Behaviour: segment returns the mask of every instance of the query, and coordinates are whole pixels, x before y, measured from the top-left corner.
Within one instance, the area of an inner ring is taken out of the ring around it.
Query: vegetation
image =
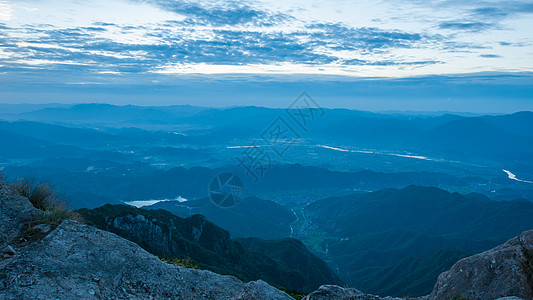
[[[186,268],[199,269],[199,266],[188,256],[184,258],[160,257],[161,261],[165,262],[166,263],[177,265]]]
[[[17,240],[16,240],[19,246],[25,245],[42,239],[46,234],[45,232],[40,229],[34,228],[31,224],[27,224],[22,228]]]
[[[68,219],[81,220],[80,216],[75,212],[70,210],[63,200],[58,195],[57,191],[50,185],[46,183],[37,182],[34,178],[22,178],[11,184],[20,195],[29,199],[33,206],[42,211],[31,223],[32,227],[41,224],[49,224],[53,226],[57,226],[64,220]]]
[[[295,299],[300,300],[307,294],[300,291],[289,289],[284,288],[282,287],[278,287],[278,289],[286,293],[290,296]]]

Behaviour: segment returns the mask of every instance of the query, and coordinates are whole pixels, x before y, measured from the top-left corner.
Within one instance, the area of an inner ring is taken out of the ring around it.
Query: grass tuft
[[[58,195],[50,184],[38,182],[32,178],[22,178],[11,184],[20,195],[29,199],[33,206],[42,211],[33,221],[31,225],[48,224],[55,226],[59,225],[63,220],[70,219],[81,221],[81,217],[77,213],[70,210],[63,200]]]
[[[165,262],[166,263],[177,265],[182,267],[195,269],[199,269],[199,267],[190,257],[180,258],[172,258],[160,257],[161,261]]]
[[[35,179],[31,178],[22,178],[13,183],[13,187],[17,190],[20,195],[29,199],[33,206],[43,211],[46,211],[53,208],[54,204],[59,200],[57,193],[49,184],[42,183],[38,183]]]

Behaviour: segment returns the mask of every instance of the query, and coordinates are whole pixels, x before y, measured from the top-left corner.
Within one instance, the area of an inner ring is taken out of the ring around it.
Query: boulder
[[[328,300],[332,299],[341,300],[401,300],[401,298],[383,297],[365,294],[358,290],[353,288],[344,288],[339,286],[333,285],[322,285],[319,289],[305,296],[302,300]]]
[[[2,249],[9,245],[19,234],[24,224],[33,219],[33,217],[40,211],[34,207],[27,198],[21,196],[8,184],[0,182],[0,249]]]
[[[487,300],[505,297],[516,297],[529,300],[533,299],[533,230],[525,232],[518,236],[495,248],[473,256],[465,258],[456,263],[450,270],[441,274],[429,298],[431,300],[449,299],[454,296],[470,299],[480,299]]]

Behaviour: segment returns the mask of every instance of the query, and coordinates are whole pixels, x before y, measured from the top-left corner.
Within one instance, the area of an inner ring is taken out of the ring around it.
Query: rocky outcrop
[[[293,298],[260,280],[245,283],[232,276],[223,276],[209,271],[184,268],[162,262],[136,244],[111,233],[74,221],[69,220],[62,223],[41,240],[15,249],[8,249],[12,255],[0,258],[0,299],[280,299],[289,300]],[[21,227],[30,219],[34,210],[27,199],[16,196],[8,186],[2,186],[0,225],[2,229],[2,243],[8,245],[19,233]]]
[[[131,238],[127,238],[139,244],[141,242],[147,245],[156,253],[171,255],[173,252],[170,232],[164,232],[163,228],[156,224],[155,220],[149,220],[142,215],[138,215],[134,216],[130,215],[118,217],[109,220],[107,230],[113,231],[109,229],[116,229],[124,231]]]
[[[353,288],[345,288],[334,285],[323,285],[317,290],[305,296],[302,300],[328,300],[332,299],[341,300],[401,300],[401,298],[383,297],[365,294],[358,290]]]
[[[465,258],[456,263],[450,270],[440,275],[433,291],[429,297],[430,300],[450,299],[455,296],[471,299],[481,299],[485,300],[513,296],[529,300],[533,299],[533,231],[527,231],[497,247],[479,254]]]
[[[232,276],[223,276],[208,271],[189,269],[164,263],[135,244],[116,235],[73,221],[65,221],[41,241],[23,249],[16,256],[0,262],[0,298],[13,299],[29,298],[34,299],[53,299],[57,297],[67,299],[221,299],[292,299],[287,295],[261,281],[244,283]]]
[[[39,211],[38,209],[34,208],[27,198],[22,197],[7,184],[0,182],[0,250],[6,249],[11,241],[16,238],[24,224],[31,220]]]

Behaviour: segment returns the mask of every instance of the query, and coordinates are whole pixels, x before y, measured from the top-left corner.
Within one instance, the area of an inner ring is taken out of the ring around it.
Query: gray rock
[[[494,299],[513,296],[530,300],[533,298],[533,291],[532,282],[528,282],[526,273],[533,271],[527,268],[533,267],[533,231],[526,231],[520,235],[495,248],[473,256],[465,258],[456,263],[450,270],[441,274],[438,279],[434,289],[429,297],[430,300],[437,299],[448,299],[454,296],[458,296],[471,299]],[[526,267],[527,260],[531,267]]]
[[[65,221],[42,240],[19,250],[19,254],[11,259],[0,261],[0,293],[0,299],[54,299],[59,296],[63,299],[214,299],[277,299],[292,300],[290,296],[261,281],[244,283],[232,276],[222,276],[209,271],[189,269],[164,263],[137,245],[114,234],[85,225],[75,221]]]
[[[120,230],[128,233],[129,239],[139,243],[140,241],[150,246],[154,253],[157,253],[169,255],[173,253],[172,248],[171,238],[160,226],[156,225],[154,221],[149,220],[142,215],[131,216],[133,215],[127,215],[122,217],[118,217],[108,220],[107,230],[112,229],[120,229]]]
[[[19,195],[12,187],[0,181],[0,249],[5,247],[18,236],[23,225],[32,219],[40,211],[31,204],[28,199]]]
[[[365,294],[358,290],[353,288],[344,288],[339,286],[333,285],[322,285],[319,289],[305,296],[302,300],[328,300],[332,299],[341,300],[391,300],[400,299],[402,298],[382,297]]]
[[[9,245],[5,247],[0,250],[0,253],[3,254],[10,256],[12,256],[16,254],[15,250]]]
[[[52,228],[50,224],[38,224],[40,225],[34,226],[34,229],[38,229],[40,230],[44,233],[48,233]]]
[[[321,285],[318,290],[314,291],[303,298],[302,300],[315,300],[338,299],[352,299],[357,296],[363,295],[363,293],[353,288],[343,288],[339,286],[333,285]]]

